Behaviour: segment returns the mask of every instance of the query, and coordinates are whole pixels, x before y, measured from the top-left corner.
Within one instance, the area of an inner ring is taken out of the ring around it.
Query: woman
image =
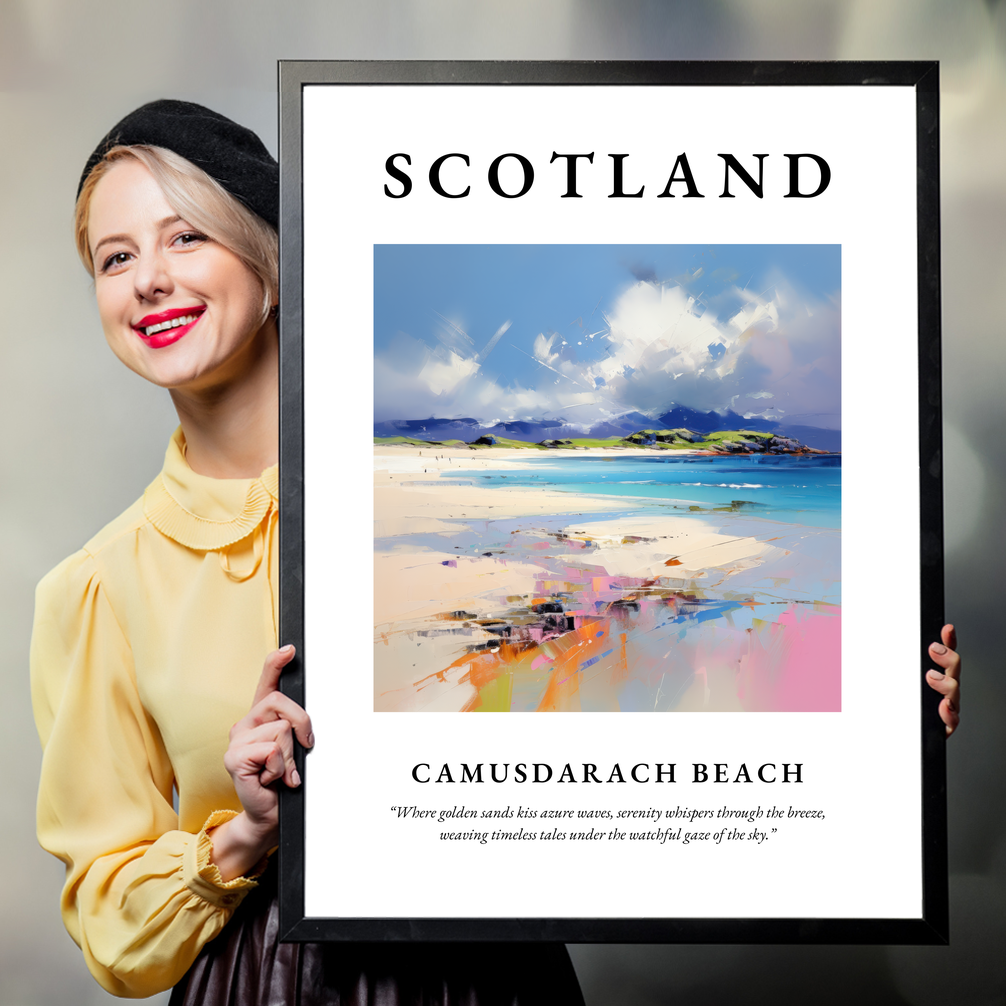
[[[294,654],[290,646],[276,651],[278,352],[276,327],[278,186],[276,165],[255,134],[198,105],[162,100],[132,112],[107,135],[86,165],[78,195],[76,233],[80,256],[93,277],[105,337],[123,364],[170,392],[181,422],[168,447],[164,468],[139,501],[47,576],[39,586],[32,649],[33,702],[44,753],[38,812],[39,841],[66,864],[62,915],[97,981],[118,996],[147,996],[176,985],[172,1003],[338,1003],[379,999],[383,1003],[583,1003],[569,960],[562,946],[363,946],[278,945],[271,852],[277,841],[277,785],[300,785],[292,757],[294,736],[307,748],[314,744],[309,716],[277,690],[278,676]],[[940,708],[949,735],[956,725],[959,663],[950,626],[929,652],[946,673],[930,672],[929,683],[945,696]]]
[[[147,996],[174,986],[172,1003],[340,1003],[350,1001],[581,1004],[582,1000],[567,953],[560,944],[501,948],[481,945],[278,945],[271,851],[277,843],[277,785],[298,786],[292,738],[313,745],[310,717],[276,688],[293,648],[276,649],[278,388],[277,273],[278,170],[256,135],[202,106],[163,100],[140,108],[113,127],[87,163],[78,192],[76,234],[79,254],[92,276],[106,340],[126,367],[169,391],[181,422],[168,447],[164,468],[140,500],[48,575],[38,589],[32,648],[33,703],[44,752],[38,809],[39,842],[67,865],[62,902],[63,919],[99,984],[118,996]]]

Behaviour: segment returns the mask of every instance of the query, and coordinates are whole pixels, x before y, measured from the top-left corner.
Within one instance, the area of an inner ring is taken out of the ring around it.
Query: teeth
[[[191,314],[172,319],[143,329],[145,337],[149,337],[159,332],[178,327],[188,324],[196,320],[199,314]]]

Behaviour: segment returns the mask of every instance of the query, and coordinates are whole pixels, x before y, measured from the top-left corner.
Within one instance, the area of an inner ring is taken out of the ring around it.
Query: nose
[[[135,295],[138,301],[154,302],[173,293],[173,284],[167,258],[159,249],[151,249],[145,254],[140,255],[133,273]]]

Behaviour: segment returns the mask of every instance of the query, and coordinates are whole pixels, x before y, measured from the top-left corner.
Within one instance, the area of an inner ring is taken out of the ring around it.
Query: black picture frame
[[[299,653],[282,678],[283,691],[311,711],[309,672],[311,655],[304,645],[304,571],[311,559],[304,547],[304,430],[302,140],[302,98],[305,86],[388,85],[519,87],[523,85],[611,85],[785,87],[801,86],[882,88],[896,86],[914,88],[916,107],[919,457],[921,624],[918,657],[922,720],[919,729],[922,793],[918,839],[922,846],[923,902],[919,918],[430,918],[310,917],[305,914],[305,808],[312,795],[310,761],[300,749],[296,756],[304,785],[296,791],[282,790],[279,862],[281,933],[286,941],[525,941],[678,943],[937,944],[949,941],[944,728],[937,715],[938,697],[924,683],[928,641],[938,639],[944,610],[940,347],[939,66],[934,62],[520,62],[282,61],[279,66],[281,195],[280,234],[281,431],[280,435],[281,557],[280,641],[295,643]],[[331,868],[342,868],[336,855]]]

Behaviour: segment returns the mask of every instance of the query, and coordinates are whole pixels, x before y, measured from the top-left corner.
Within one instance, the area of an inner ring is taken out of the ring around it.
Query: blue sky
[[[487,423],[506,418],[536,419],[559,416],[585,426],[631,410],[657,415],[674,405],[755,415],[840,429],[840,247],[835,245],[628,246],[616,245],[379,245],[375,247],[375,420],[472,416]]]

